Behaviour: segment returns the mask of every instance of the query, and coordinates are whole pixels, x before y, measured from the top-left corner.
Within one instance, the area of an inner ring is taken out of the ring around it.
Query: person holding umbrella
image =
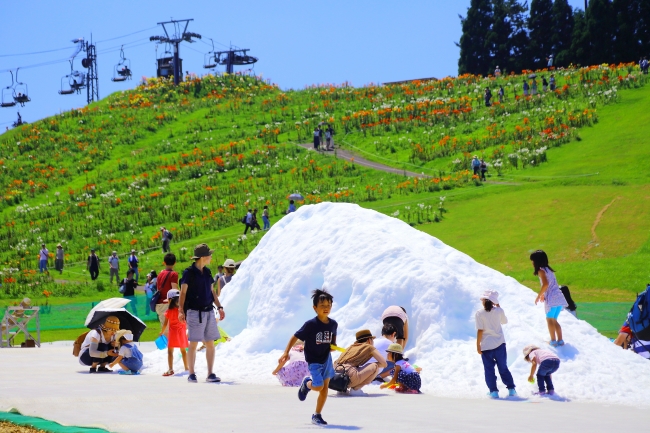
[[[113,347],[115,340],[115,334],[120,328],[120,320],[115,316],[108,316],[102,325],[95,329],[88,332],[81,346],[79,361],[81,365],[90,366],[89,373],[101,373],[110,372],[113,370],[106,368],[106,364],[113,362],[118,355],[118,351]]]
[[[178,318],[181,323],[187,323],[189,345],[188,356],[189,371],[188,382],[193,383],[198,382],[195,372],[196,350],[199,342],[203,342],[206,348],[206,357],[208,373],[206,382],[218,382],[222,381],[213,372],[215,353],[214,341],[221,338],[213,312],[214,304],[216,304],[220,320],[224,320],[225,313],[218,298],[218,294],[214,286],[215,281],[210,270],[207,266],[211,262],[213,250],[209,248],[206,243],[195,246],[193,258],[194,264],[184,270],[180,283],[181,287]]]

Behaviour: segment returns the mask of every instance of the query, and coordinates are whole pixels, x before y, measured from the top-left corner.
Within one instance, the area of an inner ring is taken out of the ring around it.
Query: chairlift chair
[[[0,106],[4,108],[7,108],[12,107],[16,105],[16,103],[13,99],[13,87],[11,86],[7,86],[7,87],[2,89],[1,101]]]
[[[21,108],[26,103],[31,101],[28,95],[28,89],[27,85],[23,83],[18,80],[18,68],[16,74],[16,82],[13,87],[13,98],[16,103],[20,104]]]
[[[123,47],[120,51],[120,60],[115,67],[113,72],[113,76],[111,80],[114,82],[122,82],[132,78],[132,72],[130,66],[130,60],[124,57]]]
[[[204,55],[204,63],[203,67],[206,69],[213,69],[217,67],[217,64],[216,53],[214,49],[214,42],[210,37],[210,39],[212,43],[212,51],[210,51]]]

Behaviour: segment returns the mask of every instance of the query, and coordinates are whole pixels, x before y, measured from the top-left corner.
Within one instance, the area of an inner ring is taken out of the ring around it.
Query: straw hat
[[[125,329],[121,329],[116,332],[115,336],[115,340],[118,341],[123,337],[129,342],[133,341],[133,335],[131,331]]]
[[[396,343],[391,343],[386,350],[388,352],[394,353],[403,354],[403,349],[401,345]]]
[[[356,341],[359,342],[360,340],[364,340],[368,338],[375,338],[372,334],[370,330],[364,329],[365,330],[358,331],[356,334]]]
[[[104,324],[100,326],[103,330],[107,330],[118,331],[120,330],[119,325],[120,325],[120,321],[118,317],[114,316],[108,316],[105,320]]]

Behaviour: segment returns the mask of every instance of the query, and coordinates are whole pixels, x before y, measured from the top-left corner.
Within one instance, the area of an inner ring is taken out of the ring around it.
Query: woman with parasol
[[[89,373],[98,373],[111,372],[112,370],[106,368],[106,364],[112,362],[119,353],[113,346],[115,341],[115,334],[120,328],[120,320],[114,316],[108,316],[102,325],[95,329],[88,332],[81,346],[79,361],[81,365],[90,366]]]

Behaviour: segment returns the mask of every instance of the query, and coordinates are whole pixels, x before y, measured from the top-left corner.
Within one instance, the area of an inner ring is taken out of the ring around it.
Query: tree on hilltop
[[[546,58],[553,53],[552,46],[553,24],[553,4],[552,0],[532,0],[528,20],[528,26],[530,42],[528,48],[530,63],[528,69],[538,68],[542,68],[546,66]]]
[[[566,0],[554,0],[552,10],[552,33],[550,36],[552,51],[554,58],[554,66],[565,67],[572,63],[571,54],[571,47],[574,24],[573,10]]]
[[[490,0],[471,0],[470,6],[465,17],[459,15],[462,26],[462,35],[459,43],[455,43],[460,49],[460,55],[458,63],[459,70],[459,74],[469,73],[476,74],[485,74],[490,66],[491,55],[487,37],[492,27],[493,21],[493,12]]]
[[[614,56],[614,44],[616,28],[616,18],[611,0],[591,0],[586,11],[587,33],[592,49],[589,50],[589,55],[586,61],[591,64],[611,63],[615,61]]]

